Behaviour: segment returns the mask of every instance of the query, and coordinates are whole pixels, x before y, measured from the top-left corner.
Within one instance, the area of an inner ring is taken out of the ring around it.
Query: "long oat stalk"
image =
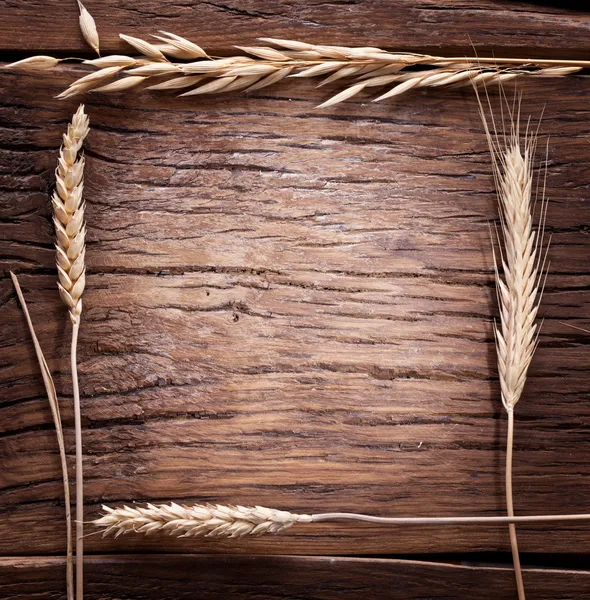
[[[61,417],[57,395],[53,379],[37,337],[27,306],[26,302],[16,275],[10,272],[14,287],[22,307],[33,342],[37,359],[39,364],[55,427],[59,451],[63,483],[66,521],[66,577],[67,599],[73,600],[73,575],[71,510],[69,480],[63,432]]]
[[[529,132],[528,126],[522,144],[520,130],[520,103],[510,106],[504,97],[510,123],[507,132],[505,126],[503,135],[491,133],[480,102],[480,108],[493,161],[494,176],[498,195],[501,226],[504,250],[500,248],[501,276],[494,250],[495,276],[500,312],[500,324],[494,326],[502,402],[508,417],[505,478],[507,515],[514,516],[512,475],[514,428],[514,409],[521,397],[532,358],[538,343],[539,329],[535,322],[542,294],[547,248],[543,249],[543,236],[547,205],[544,196],[543,185],[539,227],[536,232],[533,227],[534,209],[537,194],[533,190],[533,161],[536,145],[536,135]],[[519,600],[525,600],[525,594],[515,524],[510,524],[509,528],[511,547]]]
[[[269,45],[236,47],[245,55],[212,58],[197,44],[172,33],[160,31],[151,42],[121,34],[121,38],[134,48],[141,56],[112,55],[83,62],[100,70],[75,81],[57,97],[66,98],[86,92],[117,93],[148,83],[147,90],[181,92],[181,96],[256,90],[272,85],[289,77],[302,78],[325,77],[320,86],[343,79],[348,82],[344,89],[319,106],[327,107],[343,101],[371,88],[389,88],[374,101],[395,97],[411,89],[467,86],[500,83],[520,77],[551,77],[567,75],[590,67],[590,61],[516,58],[494,59],[471,57],[446,57],[406,52],[390,52],[371,47],[353,48],[312,44],[297,41],[268,38],[259,39]],[[33,57],[7,66],[13,68],[42,67],[51,68],[47,57]]]
[[[84,106],[80,105],[65,133],[56,171],[56,190],[53,195],[52,200],[57,241],[56,246],[57,266],[59,279],[58,287],[61,298],[68,308],[72,327],[71,354],[71,369],[74,403],[76,462],[76,594],[77,600],[83,600],[83,522],[84,522],[81,418],[77,363],[77,345],[82,309],[82,295],[85,285],[85,243],[86,229],[84,217],[85,204],[83,200],[83,176],[85,160],[80,154],[83,142],[88,133],[89,122],[84,110]]]
[[[192,537],[196,536],[237,538],[267,534],[275,534],[283,532],[295,525],[337,520],[348,520],[369,522],[385,525],[504,525],[510,523],[535,523],[590,520],[590,514],[551,515],[510,517],[430,517],[392,518],[352,513],[339,513],[299,514],[258,506],[253,507],[200,504],[188,506],[171,503],[167,505],[157,505],[149,504],[145,507],[133,507],[111,508],[103,505],[104,516],[92,522],[96,527],[104,528],[103,536],[133,533],[154,534],[166,534],[178,537]]]

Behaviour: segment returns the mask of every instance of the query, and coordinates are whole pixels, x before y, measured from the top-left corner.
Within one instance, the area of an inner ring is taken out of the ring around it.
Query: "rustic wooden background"
[[[345,510],[404,516],[502,514],[505,423],[499,397],[491,323],[495,308],[488,225],[496,216],[489,156],[471,91],[423,91],[377,105],[362,96],[327,110],[313,108],[337,88],[316,90],[314,82],[291,81],[256,93],[187,99],[144,93],[83,98],[93,125],[87,147],[88,281],[80,349],[87,516],[95,519],[102,504],[176,500],[253,503],[306,512]],[[28,332],[7,272],[17,271],[63,400],[68,453],[74,454],[67,344],[69,327],[56,291],[49,196],[60,135],[78,103],[52,98],[82,71],[77,66],[42,75],[0,73],[0,322],[0,597],[63,599],[63,502],[55,434]],[[351,598],[509,598],[515,595],[504,528],[390,528],[332,523],[294,529],[286,535],[234,542],[126,537],[115,540],[87,537],[87,598]],[[584,77],[526,83],[522,111],[537,118],[546,105],[541,136],[550,138],[548,190],[551,267],[541,313],[545,320],[528,387],[518,408],[515,459],[516,508],[520,514],[588,512],[590,492],[590,337],[563,324],[590,328],[590,208],[589,81]],[[124,51],[118,32],[144,37],[160,28],[181,34],[222,55],[261,36],[445,53],[470,52],[471,42],[481,54],[590,57],[590,13],[562,7],[568,3],[446,0],[239,1],[86,0],[100,30],[103,53]],[[590,599],[590,531],[588,526],[526,527],[519,529],[530,599]],[[0,60],[4,63],[32,54],[89,56],[78,29],[76,3],[54,0],[0,1]]]

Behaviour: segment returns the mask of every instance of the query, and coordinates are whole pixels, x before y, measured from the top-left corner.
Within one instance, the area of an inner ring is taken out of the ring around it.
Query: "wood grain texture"
[[[228,51],[235,45],[252,45],[256,37],[272,37],[341,45],[378,46],[387,48],[434,49],[459,52],[463,56],[474,44],[480,52],[500,54],[523,51],[532,56],[567,56],[587,58],[590,48],[588,34],[588,11],[567,9],[575,2],[522,2],[510,0],[479,0],[473,3],[462,0],[289,0],[227,0],[163,2],[159,0],[144,0],[140,3],[120,0],[88,0],[85,4],[96,20],[103,52],[129,50],[118,38],[119,33],[148,36],[159,30],[166,30],[188,37],[212,51]],[[89,51],[78,28],[78,12],[76,3],[57,0],[28,0],[24,2],[1,0],[0,50],[47,50],[67,53]]]
[[[460,598],[464,600],[494,600],[512,597],[513,575],[510,569],[439,564],[418,561],[324,557],[238,557],[229,555],[207,556],[132,555],[87,557],[85,598],[93,600],[116,597],[121,600],[151,599],[164,600],[182,600],[186,599],[219,600],[229,598],[240,600],[276,600],[286,598],[304,598],[308,600],[387,600],[396,599],[411,600]],[[22,598],[24,594],[42,600],[60,600],[65,598],[62,579],[63,561],[52,557],[0,558],[0,592],[6,600]],[[590,597],[590,573],[586,571],[524,569],[528,596],[537,600],[577,600]]]
[[[113,97],[85,96],[93,128],[87,146],[88,279],[80,351],[88,520],[99,515],[101,504],[159,501],[256,503],[301,512],[345,510],[404,516],[503,514],[504,417],[499,397],[492,329],[495,304],[488,224],[497,217],[488,152],[472,94],[468,91],[425,91],[376,105],[362,95],[327,111],[313,108],[340,88],[316,90],[312,82],[290,81],[262,92],[185,100],[142,92]],[[67,348],[69,341],[68,319],[56,291],[52,227],[48,198],[61,134],[78,102],[52,99],[84,70],[68,67],[38,76],[0,72],[0,557],[0,598],[63,599],[64,567],[61,557],[65,547],[59,463],[52,422],[26,326],[7,273],[12,268],[19,276],[60,393],[68,453],[73,463],[74,446]],[[234,542],[127,536],[115,540],[87,537],[86,598],[386,599],[494,599],[516,596],[511,569],[376,558],[383,556],[474,552],[474,560],[506,561],[509,533],[500,527],[382,528],[365,524],[328,523],[295,527],[285,535]],[[515,457],[516,513],[587,512],[590,489],[590,336],[562,323],[590,328],[588,78],[527,82],[522,112],[538,117],[547,104],[541,132],[550,138],[548,191],[551,270],[540,313],[546,320],[524,397],[518,406]],[[429,0],[305,2],[85,0],[99,27],[103,52],[126,50],[117,33],[145,36],[160,29],[182,34],[222,54],[261,35],[321,42],[465,54],[473,42],[480,54],[589,57],[588,13],[540,2]],[[78,31],[76,2],[0,0],[0,62],[35,53],[89,54]],[[530,600],[590,598],[590,573],[573,570],[590,556],[589,525],[519,528],[525,566],[572,560],[570,571],[527,568],[525,579]]]
[[[496,218],[489,159],[474,101],[469,91],[411,95],[392,105],[350,102],[334,110],[313,112],[318,95],[309,82],[295,83],[263,94],[187,101],[140,93],[121,98],[86,97],[93,128],[87,147],[88,253],[89,274],[80,350],[88,519],[98,515],[100,504],[155,500],[240,502],[307,512],[343,510],[402,515],[499,514],[502,510],[502,469],[505,428],[496,376],[491,317],[495,309],[488,223]],[[519,513],[586,512],[589,483],[588,337],[559,323],[587,326],[589,301],[587,124],[583,120],[587,82],[582,78],[529,84],[524,109],[536,116],[551,97],[541,130],[552,138],[548,186],[552,264],[542,311],[545,321],[541,342],[518,413],[515,467],[515,501]],[[63,398],[68,450],[73,453],[67,363],[68,325],[54,287],[52,237],[47,197],[61,129],[76,105],[49,100],[73,75],[4,76],[0,90],[3,157],[3,268],[17,270]],[[58,462],[51,422],[22,316],[7,276],[1,281],[2,446],[0,553],[53,553],[63,551]],[[88,537],[88,551],[151,550],[260,553],[356,554],[506,550],[507,534],[502,528],[395,530],[339,524],[297,528],[287,535],[234,543],[129,537],[115,541]],[[588,528],[521,528],[523,552],[590,552]]]

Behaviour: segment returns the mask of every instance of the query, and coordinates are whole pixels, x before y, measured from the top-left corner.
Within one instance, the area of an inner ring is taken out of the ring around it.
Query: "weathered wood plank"
[[[513,573],[510,569],[398,560],[323,557],[313,558],[269,556],[265,557],[207,556],[132,555],[128,556],[94,556],[86,558],[85,577],[85,598],[98,600],[103,598],[177,600],[197,598],[204,600],[233,599],[237,600],[262,599],[305,598],[309,600],[364,600],[368,598],[375,600],[398,598],[405,600],[431,599],[444,600],[462,599],[495,600],[515,597]],[[61,559],[46,557],[0,559],[0,592],[5,599],[21,598],[25,595],[43,600],[64,599],[63,578],[64,563]],[[528,595],[536,600],[570,600],[590,597],[590,571],[524,569]]]
[[[502,511],[503,416],[498,398],[491,320],[494,304],[488,224],[496,215],[488,155],[474,102],[469,92],[426,92],[381,105],[353,101],[328,111],[311,111],[323,95],[308,83],[293,83],[259,94],[187,101],[146,94],[85,98],[94,128],[88,142],[89,273],[80,350],[88,518],[97,516],[101,502],[168,500],[256,503],[308,512],[340,509],[397,515],[496,514]],[[0,554],[55,553],[63,550],[59,468],[52,428],[27,331],[6,273],[17,269],[53,370],[67,373],[67,322],[54,287],[52,233],[47,197],[61,132],[75,105],[50,99],[74,74],[8,75],[0,79],[2,264],[0,353],[1,391]],[[516,502],[519,513],[587,512],[590,408],[588,403],[589,337],[559,323],[565,321],[588,328],[590,273],[588,269],[588,160],[587,83],[581,78],[527,84],[523,110],[538,115],[549,98],[542,129],[551,139],[548,191],[552,266],[541,314],[546,317],[541,343],[518,414],[515,475]],[[217,552],[366,554],[507,550],[507,533],[502,529],[386,529],[341,525],[297,529],[285,536],[236,543],[130,537],[115,541],[89,537],[89,551],[154,550]],[[522,528],[521,547],[524,552],[590,552],[588,528]],[[73,453],[68,377],[59,375],[69,452]]]
[[[192,39],[211,50],[229,50],[234,45],[253,44],[257,37],[273,37],[341,45],[379,46],[391,48],[456,50],[462,56],[474,45],[481,51],[494,50],[497,55],[514,52],[525,52],[529,55],[588,57],[588,11],[570,10],[567,2],[554,6],[532,2],[515,2],[511,0],[479,0],[476,4],[459,0],[389,0],[347,0],[343,1],[295,0],[288,2],[261,0],[233,0],[198,2],[187,0],[171,3],[158,0],[143,0],[140,4],[127,0],[87,0],[86,5],[95,18],[99,30],[103,52],[119,51],[128,48],[117,39],[120,32],[136,36],[148,36],[160,30],[170,31]],[[77,3],[54,0],[29,0],[22,2],[1,0],[2,19],[0,26],[0,50],[41,50],[75,53],[89,50],[79,33]]]

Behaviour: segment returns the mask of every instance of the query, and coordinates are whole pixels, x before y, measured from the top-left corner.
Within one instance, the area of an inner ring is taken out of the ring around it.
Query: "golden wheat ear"
[[[27,322],[44,383],[56,431],[62,473],[66,519],[66,570],[67,600],[73,600],[73,575],[72,542],[71,506],[70,500],[69,481],[61,416],[57,395],[53,379],[37,337],[29,311],[17,277],[14,273],[10,272],[13,284]]]
[[[179,537],[191,537],[196,536],[237,538],[280,533],[290,528],[297,523],[311,523],[313,517],[259,506],[254,507],[232,506],[205,504],[184,506],[172,503],[168,505],[157,505],[149,504],[145,507],[126,507],[113,509],[103,505],[105,515],[93,522],[96,526],[105,528],[103,536],[112,534],[116,537],[129,532],[148,534],[160,532]]]
[[[489,123],[479,93],[477,98],[491,154],[499,208],[500,232],[496,229],[498,256],[493,250],[496,286],[501,323],[494,325],[502,402],[508,417],[505,476],[507,514],[514,517],[512,477],[514,426],[514,410],[522,395],[531,362],[538,344],[539,328],[536,319],[544,285],[548,244],[544,245],[544,233],[547,211],[545,195],[546,167],[542,185],[534,184],[534,155],[536,150],[538,129],[533,132],[528,121],[525,132],[521,135],[520,120],[521,94],[516,93],[512,104],[508,101],[504,89],[500,87],[501,110],[499,119],[495,119],[487,89],[486,94],[491,124]],[[515,524],[510,524],[509,531],[519,600],[525,600],[525,594]],[[537,230],[533,225],[535,208],[539,194],[541,198]]]
[[[83,178],[85,161],[81,153],[82,145],[89,131],[89,121],[84,111],[84,106],[80,105],[64,135],[56,172],[56,190],[53,195],[52,202],[56,235],[56,259],[59,278],[58,287],[62,299],[70,311],[71,323],[79,322],[82,311],[82,302],[81,298],[85,285],[85,242],[86,230],[84,217],[85,207],[83,199]]]

